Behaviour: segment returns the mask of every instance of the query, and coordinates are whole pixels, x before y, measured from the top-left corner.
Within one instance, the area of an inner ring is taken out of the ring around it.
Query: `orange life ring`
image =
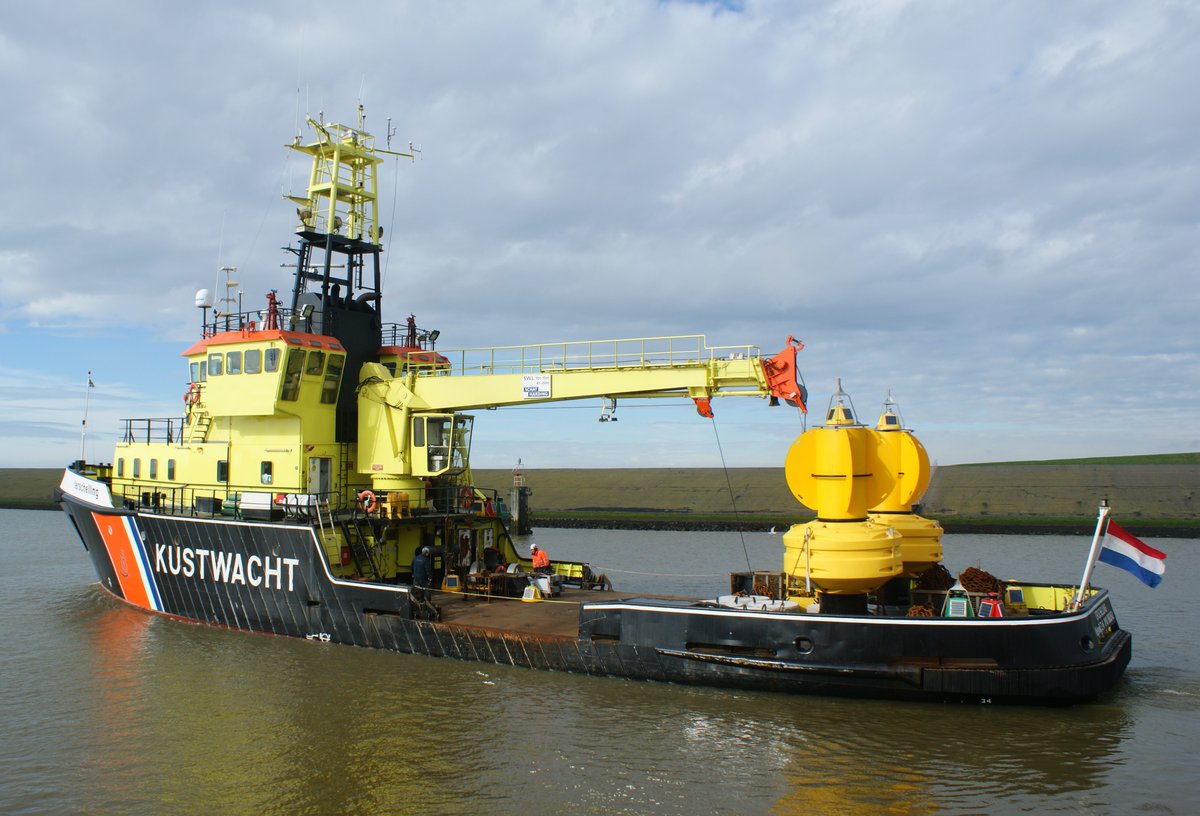
[[[464,486],[460,489],[459,498],[459,504],[462,510],[470,510],[474,502],[474,491],[469,486]]]
[[[184,396],[184,403],[188,405],[194,405],[199,402],[200,390],[200,386],[198,382],[192,382]]]
[[[358,493],[357,498],[360,508],[368,515],[374,513],[377,508],[377,499],[374,493],[370,490],[365,490]]]
[[[490,517],[496,515],[495,508],[492,499],[488,498],[485,503],[484,508],[485,515]]]

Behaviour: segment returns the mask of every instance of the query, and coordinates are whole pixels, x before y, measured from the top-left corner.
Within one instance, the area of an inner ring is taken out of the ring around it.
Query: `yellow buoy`
[[[870,518],[877,523],[893,527],[902,537],[900,545],[904,576],[914,577],[942,560],[943,552],[941,544],[942,529],[938,523],[911,512],[914,504],[922,497],[929,484],[931,471],[928,454],[918,439],[904,426],[897,407],[889,392],[872,438],[875,446],[874,458],[891,487],[882,500],[870,508]]]
[[[791,446],[784,466],[789,487],[797,499],[817,512],[817,519],[809,524],[793,526],[785,536],[784,570],[792,577],[791,584],[815,587],[824,593],[835,595],[856,595],[868,593],[901,574],[900,537],[894,527],[869,520],[868,509],[882,502],[895,488],[896,478],[880,461],[878,433],[855,421],[853,407],[840,382],[827,410],[825,426],[807,431]]]
[[[817,520],[804,525],[794,525],[784,536],[784,570],[797,586],[806,581],[828,594],[863,594],[874,590],[901,573],[900,538],[893,528],[866,520],[859,522],[830,522]]]

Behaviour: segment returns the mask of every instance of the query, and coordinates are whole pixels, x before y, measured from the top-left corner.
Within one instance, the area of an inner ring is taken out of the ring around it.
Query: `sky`
[[[688,401],[619,402],[616,422],[599,423],[600,401],[477,412],[472,460],[479,467],[764,467],[781,465],[794,438],[821,416],[839,379],[862,417],[873,420],[889,390],[936,464],[1200,451],[1200,295],[1200,93],[1200,6],[1195,2],[905,2],[898,0],[695,2],[533,0],[363,3],[348,7],[306,1],[184,3],[65,1],[11,6],[0,19],[0,85],[5,114],[0,227],[0,467],[57,467],[80,456],[108,462],[121,418],[180,416],[187,375],[180,353],[199,335],[195,290],[215,287],[218,267],[234,265],[247,308],[261,306],[267,289],[291,290],[287,262],[295,211],[282,195],[303,192],[308,167],[287,145],[308,115],[353,125],[360,102],[379,144],[418,148],[416,161],[389,161],[379,173],[385,242],[384,318],[440,330],[440,349],[671,335],[705,335],[710,346],[755,344],[769,357],[795,335],[813,415],[747,398],[714,400],[715,420],[700,419]]]

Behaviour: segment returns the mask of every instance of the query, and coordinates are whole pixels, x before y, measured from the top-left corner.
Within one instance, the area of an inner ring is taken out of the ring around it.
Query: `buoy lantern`
[[[960,582],[956,582],[948,591],[942,610],[942,617],[949,618],[967,618],[976,617],[966,590]]]

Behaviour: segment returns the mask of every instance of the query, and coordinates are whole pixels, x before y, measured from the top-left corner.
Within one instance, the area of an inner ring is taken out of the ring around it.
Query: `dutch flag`
[[[1098,560],[1113,566],[1126,570],[1150,587],[1156,587],[1162,580],[1165,569],[1165,554],[1141,541],[1110,520],[1107,527],[1105,536]]]

